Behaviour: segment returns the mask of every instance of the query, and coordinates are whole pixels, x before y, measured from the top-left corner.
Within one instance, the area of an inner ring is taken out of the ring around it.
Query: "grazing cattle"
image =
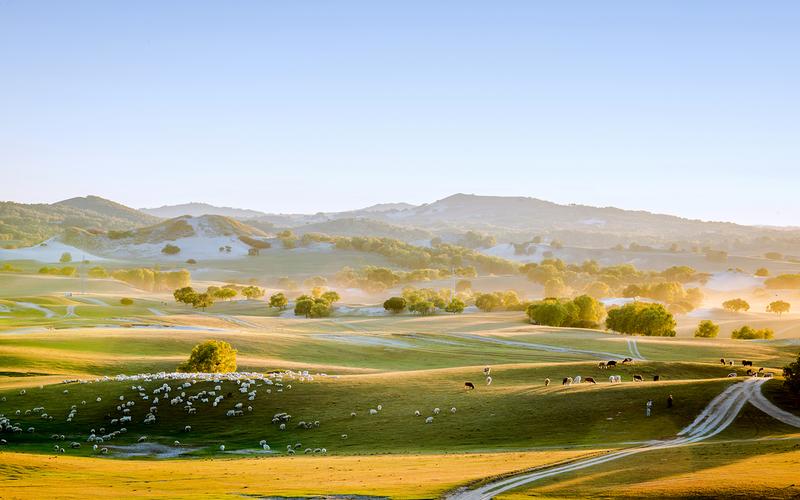
[[[474,384],[471,382],[465,382],[464,386],[466,390],[474,390],[475,388]]]
[[[762,367],[760,368],[759,368],[758,372],[764,372],[764,368]]]
[[[617,361],[613,360],[606,362],[606,368],[612,367],[616,367],[617,363]]]
[[[573,383],[573,379],[571,377],[567,377],[562,380],[562,385],[570,385]]]
[[[720,362],[722,365],[726,365],[727,364],[725,359],[724,358],[720,358]]]
[[[660,376],[658,375],[654,375],[653,377],[653,381],[656,382],[660,380]]]
[[[742,360],[742,366],[753,366],[753,362],[749,360]]]
[[[732,378],[737,377],[737,374],[734,372],[727,374],[728,379],[729,378]]]
[[[596,381],[591,377],[586,377],[584,381],[587,383],[596,384]]]
[[[643,377],[640,375],[634,374],[633,377],[633,381],[636,382],[641,382],[643,381]]]
[[[606,362],[601,362],[598,364],[598,368],[601,369],[607,369],[607,365]]]
[[[756,372],[755,373],[752,369],[748,369],[746,373],[747,376],[754,376]]]
[[[633,363],[633,359],[629,357],[623,359],[622,364]]]
[[[546,378],[545,381],[545,386],[549,386],[551,382],[552,381],[548,378]]]
[[[581,383],[581,376],[575,376],[573,380],[574,383],[579,384]]]

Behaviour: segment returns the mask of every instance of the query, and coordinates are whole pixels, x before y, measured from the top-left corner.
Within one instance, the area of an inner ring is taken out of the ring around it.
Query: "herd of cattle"
[[[562,380],[562,385],[566,386],[583,383],[597,384],[596,378],[576,376],[577,377],[564,377]],[[629,357],[619,361],[613,360],[600,362],[597,368],[604,369],[615,368],[618,364],[625,365],[634,363],[634,359]],[[773,374],[768,372],[766,374],[763,367],[756,371],[751,368],[746,373],[747,376],[772,378]],[[491,370],[489,366],[482,371],[487,380],[487,385],[490,385],[492,380],[489,375]],[[622,380],[620,375],[612,375],[608,378],[610,383],[620,383]],[[720,358],[720,363],[725,366],[734,366],[734,361]],[[753,367],[753,362],[750,360],[741,360],[742,367]],[[635,374],[632,377],[633,382],[643,382],[643,375]],[[475,385],[468,381],[464,383],[465,390],[471,390],[475,389]],[[660,375],[653,375],[652,379],[655,383],[660,380]],[[551,385],[551,378],[546,378],[544,382],[545,386]],[[727,377],[737,377],[738,373],[732,372]]]

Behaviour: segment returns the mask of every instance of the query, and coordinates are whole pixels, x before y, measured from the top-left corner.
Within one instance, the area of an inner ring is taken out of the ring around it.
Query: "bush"
[[[623,306],[609,310],[606,325],[608,329],[626,334],[639,334],[649,336],[668,336],[673,338],[676,334],[675,329],[676,323],[671,313],[661,304],[634,302]]]
[[[571,300],[561,300],[554,298],[547,299],[531,304],[527,307],[526,312],[531,323],[545,326],[587,328],[596,328],[605,315],[605,307],[595,299],[587,295],[583,295]]]
[[[267,249],[271,248],[271,244],[268,242],[260,240],[244,235],[243,236],[239,236],[239,240],[243,242],[254,249],[260,250],[261,249]]]
[[[720,329],[718,325],[709,320],[704,320],[699,323],[697,328],[694,333],[694,337],[707,338],[715,338],[718,334]]]
[[[384,309],[395,314],[398,314],[405,310],[407,306],[407,302],[405,298],[396,296],[390,298],[386,300],[383,304]]]
[[[96,266],[88,269],[88,278],[95,278],[100,279],[109,277],[109,275],[105,268],[100,266]]]
[[[288,304],[288,300],[285,294],[279,292],[270,296],[269,301],[269,306],[280,309],[280,310],[284,310]]]
[[[170,244],[166,244],[162,249],[161,252],[164,254],[169,255],[173,255],[178,254],[181,250],[178,246]]]
[[[70,253],[68,252],[63,252],[59,260],[60,263],[67,263],[72,262],[72,257]]]
[[[120,304],[124,306],[129,306],[133,304],[134,303],[133,299],[125,297],[124,297],[120,299]]]
[[[208,340],[197,345],[193,348],[188,360],[178,366],[178,371],[182,372],[223,373],[235,372],[237,367],[236,358],[237,351],[227,342],[215,340]]]
[[[799,353],[797,360],[784,367],[783,368],[783,374],[785,378],[783,385],[790,391],[796,395],[800,395],[800,355]]]
[[[733,339],[750,340],[759,339],[768,340],[774,338],[774,331],[768,328],[758,329],[754,329],[747,325],[745,325],[740,328],[732,332],[731,337]]]
[[[197,264],[197,261],[195,259],[191,258],[189,259],[187,259],[186,263],[192,265]]]
[[[745,311],[749,310],[750,306],[748,302],[740,298],[736,298],[723,302],[722,306],[725,310],[733,312]]]

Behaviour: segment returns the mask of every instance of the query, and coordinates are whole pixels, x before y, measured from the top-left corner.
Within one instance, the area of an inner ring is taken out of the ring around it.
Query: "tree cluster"
[[[572,300],[566,300],[554,298],[549,298],[527,305],[526,313],[531,323],[545,326],[587,328],[597,328],[606,314],[604,306],[590,295],[582,295]]]
[[[672,337],[676,335],[675,329],[676,323],[672,315],[663,305],[655,303],[633,302],[620,307],[615,307],[608,310],[606,321],[606,327],[610,330],[625,334],[636,334],[648,336],[665,336]]]

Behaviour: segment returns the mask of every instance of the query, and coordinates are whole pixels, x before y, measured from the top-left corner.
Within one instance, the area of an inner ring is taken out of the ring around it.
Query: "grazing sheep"
[[[551,382],[552,381],[548,378],[546,378],[545,381],[545,386],[549,386]]]
[[[621,383],[621,376],[619,375],[613,375],[609,377],[609,381],[612,383]]]
[[[468,381],[464,383],[464,386],[466,390],[474,390],[475,388],[474,384],[473,383]]]
[[[450,410],[451,414],[455,414],[457,410],[456,407],[452,407]]]
[[[292,449],[288,449],[287,452],[287,454],[292,455],[296,454],[294,453],[296,452]]]
[[[140,436],[137,441],[138,443],[142,443],[146,441],[147,439],[147,437],[145,436]]]
[[[581,376],[576,376],[575,378],[574,376],[573,382],[576,384],[580,384],[582,379]]]
[[[431,416],[430,416],[426,418],[425,422],[426,424],[430,424],[433,423],[434,418]]]
[[[187,425],[186,427],[185,425],[184,432],[189,432],[193,429],[192,428],[190,425]]]
[[[600,369],[607,369],[607,365],[606,362],[599,362],[598,367]]]
[[[491,376],[487,376],[486,378],[486,382],[487,386],[491,384],[493,380]]]
[[[104,455],[107,455],[109,451],[107,447],[106,449],[105,447],[100,449],[100,453]]]
[[[573,381],[572,377],[567,377],[562,380],[562,385],[572,385]]]
[[[175,440],[173,444],[176,447],[180,447],[181,445],[180,441],[176,440]]]
[[[262,447],[263,450],[266,451],[270,451],[270,446],[267,444],[263,444]]]
[[[377,415],[378,411],[375,409],[370,409],[369,412],[370,415]]]
[[[352,417],[356,417],[357,415],[357,413],[355,412],[351,412],[350,416]]]
[[[284,431],[286,428],[286,424],[284,423],[282,423],[279,425],[279,429],[282,431]]]
[[[414,413],[415,416],[421,416],[421,414],[419,410],[416,410]]]
[[[376,407],[378,411],[382,411],[382,405],[378,404],[380,405],[376,405],[378,406]]]
[[[341,437],[341,439],[346,440],[348,437],[348,435],[346,434],[342,434]]]
[[[737,377],[737,373],[733,372],[727,375],[728,378],[732,378]]]
[[[220,451],[223,452],[225,451],[225,445],[223,444],[224,445],[220,445],[219,448]]]
[[[434,408],[433,412],[436,416],[437,415],[440,413],[440,408],[436,407],[437,408]]]

